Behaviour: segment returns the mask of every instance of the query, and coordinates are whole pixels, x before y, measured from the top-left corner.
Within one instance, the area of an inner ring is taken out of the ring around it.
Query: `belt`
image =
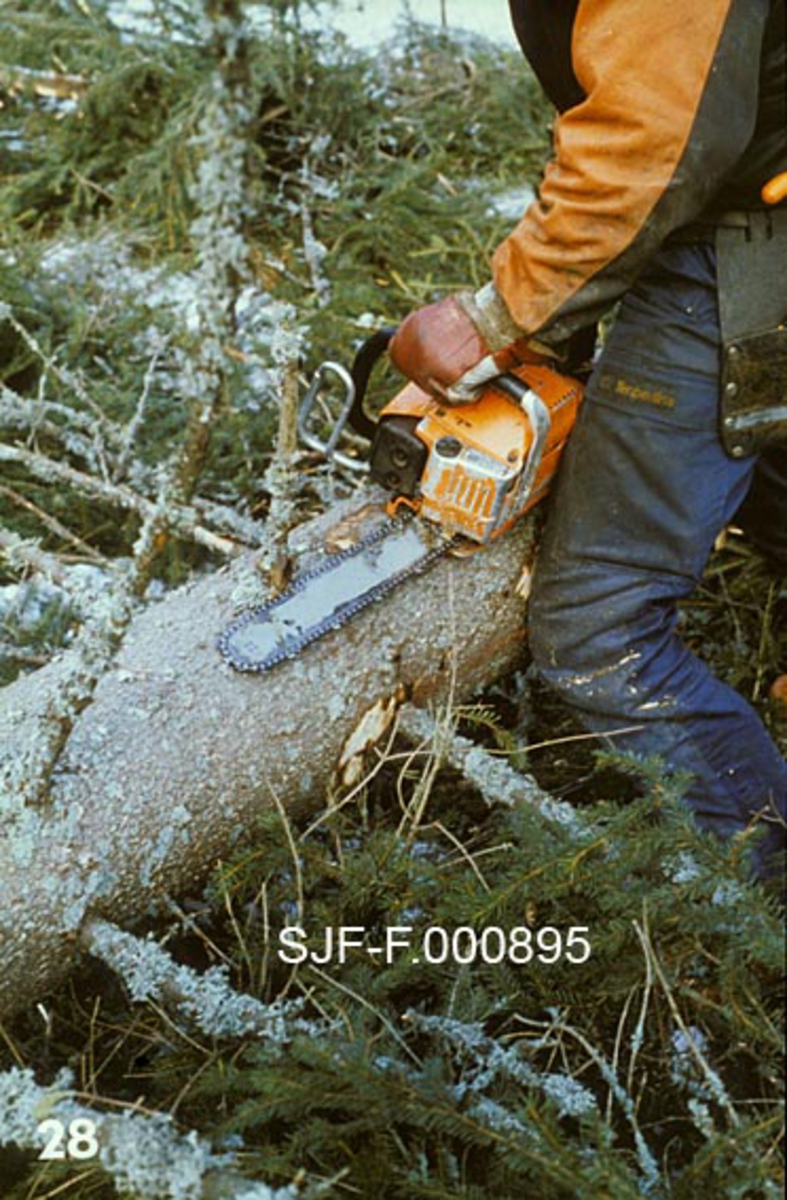
[[[711,215],[703,216],[670,233],[666,241],[672,244],[688,244],[713,243],[718,228],[745,230],[748,240],[763,238],[767,241],[777,232],[787,229],[787,204],[783,203],[776,207],[747,210],[729,210],[721,212],[717,216]]]

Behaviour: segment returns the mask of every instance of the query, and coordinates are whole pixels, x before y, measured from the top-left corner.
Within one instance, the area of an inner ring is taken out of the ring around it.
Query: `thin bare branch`
[[[66,485],[89,497],[136,513],[143,518],[153,514],[156,508],[155,503],[138,494],[125,485],[110,483],[75,469],[48,457],[19,447],[0,444],[0,462],[7,462],[22,466],[42,481]],[[231,557],[240,551],[236,544],[218,536],[195,523],[193,515],[187,508],[172,505],[167,515],[170,526],[179,537],[191,540],[217,553]]]

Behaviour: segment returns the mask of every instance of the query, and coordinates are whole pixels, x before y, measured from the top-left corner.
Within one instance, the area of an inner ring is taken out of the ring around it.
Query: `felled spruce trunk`
[[[213,645],[217,633],[233,615],[233,595],[248,561],[199,580],[146,609],[133,622],[112,668],[100,680],[92,703],[77,720],[51,782],[47,804],[24,808],[11,792],[0,801],[4,822],[0,836],[0,1018],[33,1002],[61,980],[76,960],[76,934],[87,917],[96,913],[126,924],[147,913],[157,896],[194,890],[217,860],[231,851],[257,812],[277,799],[292,813],[320,805],[348,737],[375,702],[406,694],[418,705],[464,696],[513,665],[522,651],[524,601],[514,593],[531,550],[532,525],[526,521],[499,545],[466,560],[444,559],[290,663],[262,676],[240,676],[223,663]],[[0,692],[0,762],[9,778],[46,713],[47,696],[64,665],[57,661]],[[294,531],[300,570],[337,539],[337,522],[359,507],[358,500]],[[348,527],[360,532],[372,517],[365,509]]]

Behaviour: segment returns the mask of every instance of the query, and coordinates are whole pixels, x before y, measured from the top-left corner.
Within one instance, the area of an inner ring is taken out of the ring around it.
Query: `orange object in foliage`
[[[380,413],[379,430],[391,429],[393,442],[386,446],[385,466],[379,469],[372,454],[372,474],[395,493],[390,508],[395,509],[404,502],[423,517],[481,544],[495,540],[545,495],[556,472],[559,458],[575,420],[583,392],[581,383],[546,366],[525,364],[485,387],[478,402],[450,406],[429,396],[413,383],[405,387]],[[418,439],[426,451],[416,490],[409,494],[397,488],[395,437],[406,422],[407,440]]]
[[[784,708],[785,716],[787,716],[787,675],[781,675],[775,680],[770,689],[770,697]]]
[[[787,172],[783,172],[772,179],[762,187],[761,194],[763,201],[770,205],[778,204],[787,199]]]

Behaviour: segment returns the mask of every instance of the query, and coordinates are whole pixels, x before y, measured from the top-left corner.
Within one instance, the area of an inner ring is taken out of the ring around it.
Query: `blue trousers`
[[[690,594],[701,577],[718,533],[734,516],[752,487],[757,457],[734,460],[725,453],[718,436],[720,341],[713,246],[666,244],[626,296],[588,386],[586,399],[567,449],[551,504],[530,600],[530,642],[536,666],[590,730],[607,733],[638,725],[640,731],[613,738],[616,748],[661,757],[668,770],[687,772],[693,779],[685,796],[700,826],[727,838],[745,829],[758,814],[766,835],[755,851],[754,872],[763,878],[775,869],[776,852],[783,850],[787,801],[787,765],[754,711],[740,695],[720,681],[682,643],[676,631],[678,602]],[[787,523],[787,480],[778,456],[758,484],[765,497],[754,514],[761,543],[768,544],[767,519],[775,523],[773,545],[784,546]]]

